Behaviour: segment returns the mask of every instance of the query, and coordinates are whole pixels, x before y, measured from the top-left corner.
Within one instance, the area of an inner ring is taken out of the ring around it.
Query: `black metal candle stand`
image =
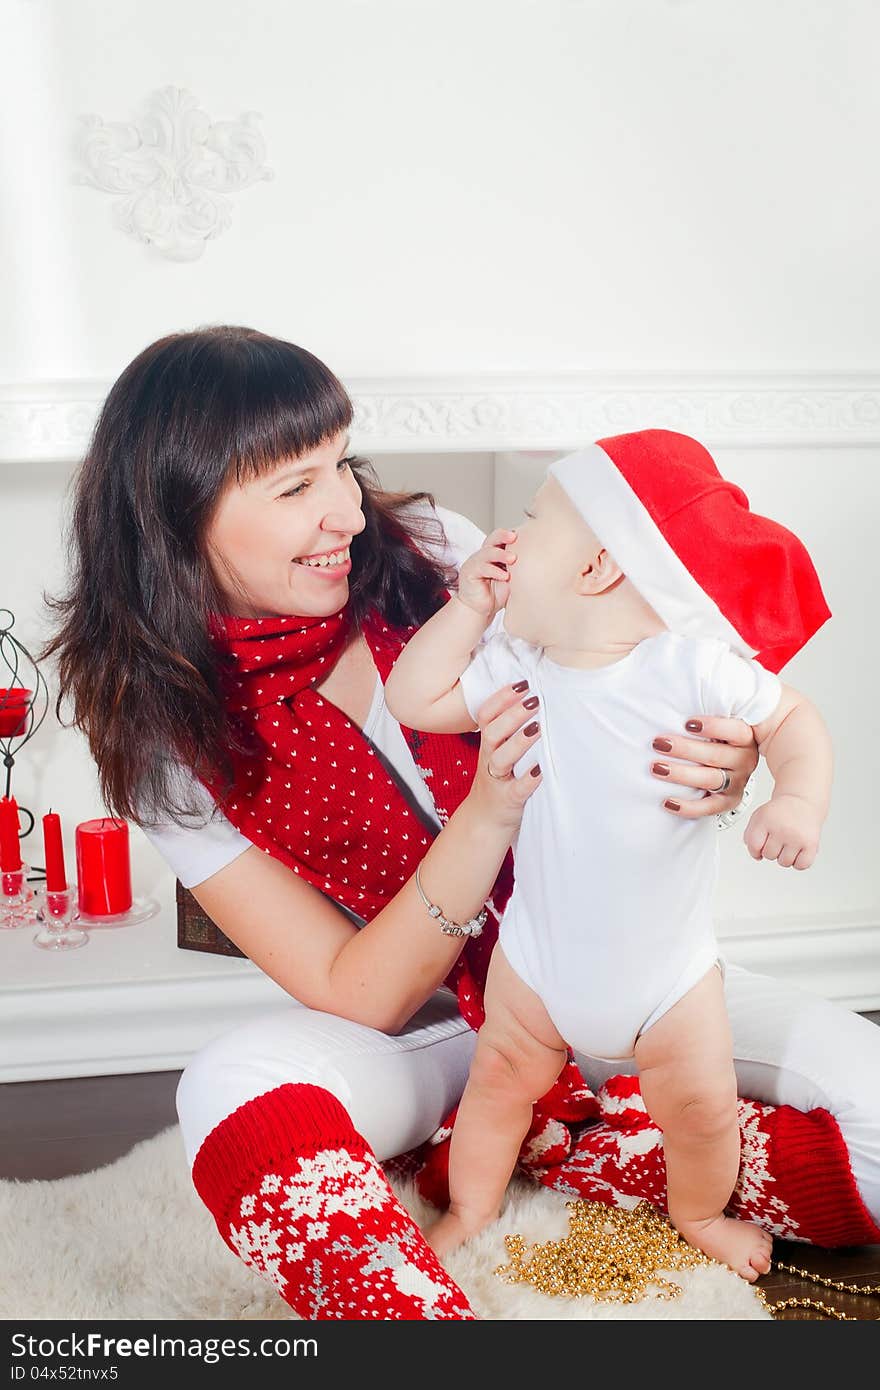
[[[9,690],[23,688],[31,691],[30,697],[22,707],[26,712],[23,717],[24,731],[20,733],[0,736],[0,748],[5,776],[5,797],[12,796],[12,772],[17,755],[36,733],[46,716],[49,704],[48,686],[36,660],[11,632],[16,618],[9,608],[0,607],[0,689]],[[19,815],[29,823],[19,837],[24,840],[34,829],[35,816],[29,808],[19,804]],[[45,881],[45,869],[35,867],[27,881]],[[0,714],[11,703],[8,696],[0,694]]]

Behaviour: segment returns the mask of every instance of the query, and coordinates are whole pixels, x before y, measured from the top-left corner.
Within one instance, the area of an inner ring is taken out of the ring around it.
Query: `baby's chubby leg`
[[[426,1241],[442,1256],[497,1218],[520,1148],[531,1121],[533,1105],[555,1082],[567,1058],[566,1044],[554,1026],[542,1001],[513,970],[499,946],[495,946],[490,963],[484,995],[485,1021],[479,1033],[466,1087],[459,1105],[450,1146],[450,1205],[448,1211],[426,1233]]]
[[[770,1268],[772,1238],[753,1224],[726,1217],[723,1212],[737,1181],[740,1158],[736,1081],[732,1057],[732,1040],[724,1003],[721,973],[714,967],[637,1040],[634,1049],[645,1106],[655,1123],[663,1130],[670,1221],[689,1243],[732,1268],[750,1283]]]

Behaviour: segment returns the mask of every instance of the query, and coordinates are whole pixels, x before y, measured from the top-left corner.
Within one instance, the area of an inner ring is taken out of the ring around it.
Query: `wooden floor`
[[[12,1084],[0,1086],[0,1179],[47,1180],[90,1171],[115,1161],[138,1143],[177,1123],[174,1101],[179,1071]],[[880,1285],[880,1245],[825,1252],[798,1243],[775,1241],[773,1258],[834,1280],[859,1285]],[[858,1319],[880,1319],[880,1297],[870,1298],[828,1290],[775,1269],[758,1282],[771,1302],[793,1297],[816,1298]],[[823,1315],[811,1309],[790,1309],[779,1313],[780,1320],[814,1319]],[[880,1024],[880,1012],[868,1016]]]
[[[177,1123],[174,1099],[180,1071],[129,1075],[116,1075],[0,1085],[0,1179],[47,1180],[89,1171],[115,1161],[138,1143]]]

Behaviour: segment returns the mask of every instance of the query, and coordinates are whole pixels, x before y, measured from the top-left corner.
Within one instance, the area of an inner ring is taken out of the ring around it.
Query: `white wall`
[[[874,171],[880,100],[875,74],[880,12],[871,0],[539,0],[257,0],[245,7],[231,0],[4,0],[4,192],[22,197],[11,224],[14,326],[3,334],[0,374],[8,377],[113,376],[140,347],[174,327],[220,320],[249,322],[307,345],[344,374],[598,367],[856,367],[876,364],[880,282],[874,272],[879,195]],[[58,185],[67,145],[78,114],[95,112],[108,122],[133,122],[147,94],[168,83],[191,90],[214,121],[257,110],[275,177],[235,197],[232,225],[194,265],[171,265],[112,230],[110,195]]]
[[[0,602],[15,609],[21,641],[34,648],[44,636],[38,596],[64,580],[59,535],[66,489],[102,392],[139,348],[170,330],[218,321],[245,322],[307,345],[371,402],[399,403],[379,427],[362,416],[362,439],[389,485],[425,486],[487,528],[516,514],[543,465],[522,450],[554,450],[614,431],[659,423],[697,433],[753,503],[803,536],[817,564],[835,619],[783,674],[818,702],[838,751],[835,799],[818,862],[807,875],[751,863],[735,830],[726,834],[718,914],[741,957],[865,1007],[880,1005],[880,897],[873,832],[880,757],[873,725],[880,459],[880,298],[876,150],[880,9],[869,0],[665,0],[419,0],[322,0],[322,4],[180,0],[0,0],[6,61],[0,95]],[[257,110],[273,177],[233,196],[232,223],[192,264],[174,263],[113,227],[114,196],[72,183],[71,140],[79,114],[94,112],[108,122],[133,122],[150,93],[167,84],[188,88],[215,122]],[[52,712],[16,767],[16,788],[40,815],[51,801],[70,825],[100,811],[91,764],[77,735],[57,727]],[[144,839],[135,836],[135,872],[144,886],[162,867]]]

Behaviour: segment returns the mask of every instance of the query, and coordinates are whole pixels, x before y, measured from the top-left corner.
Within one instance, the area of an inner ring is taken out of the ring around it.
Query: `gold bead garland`
[[[569,1212],[569,1234],[560,1240],[536,1245],[527,1256],[524,1238],[516,1234],[504,1237],[511,1263],[494,1271],[510,1283],[530,1283],[541,1292],[553,1296],[579,1296],[588,1294],[602,1301],[626,1303],[640,1302],[649,1286],[657,1286],[661,1300],[676,1298],[682,1291],[680,1286],[660,1276],[658,1272],[712,1263],[709,1258],[683,1240],[660,1212],[643,1200],[631,1211],[612,1207],[599,1202],[566,1201]]]
[[[536,1244],[529,1252],[522,1235],[507,1235],[504,1242],[511,1260],[494,1271],[509,1283],[529,1283],[547,1296],[591,1296],[601,1301],[631,1304],[642,1300],[650,1286],[663,1301],[680,1296],[682,1287],[661,1276],[660,1272],[718,1263],[687,1243],[659,1210],[642,1200],[632,1210],[612,1207],[599,1202],[569,1200],[565,1204],[569,1211],[569,1234],[559,1240]],[[837,1320],[857,1320],[817,1300],[790,1298],[771,1305],[761,1289],[753,1289],[758,1300],[772,1316],[789,1307],[809,1307]],[[773,1267],[836,1290],[870,1297],[880,1295],[880,1285],[847,1285],[777,1261]]]
[[[832,1280],[803,1269],[781,1262],[775,1262],[771,1268],[793,1274],[809,1282],[864,1297],[880,1297],[880,1285],[854,1285]],[[755,1289],[756,1296],[772,1315],[789,1307],[808,1307],[816,1309],[828,1316],[840,1320],[859,1320],[820,1301],[793,1297],[770,1305],[762,1289]]]

